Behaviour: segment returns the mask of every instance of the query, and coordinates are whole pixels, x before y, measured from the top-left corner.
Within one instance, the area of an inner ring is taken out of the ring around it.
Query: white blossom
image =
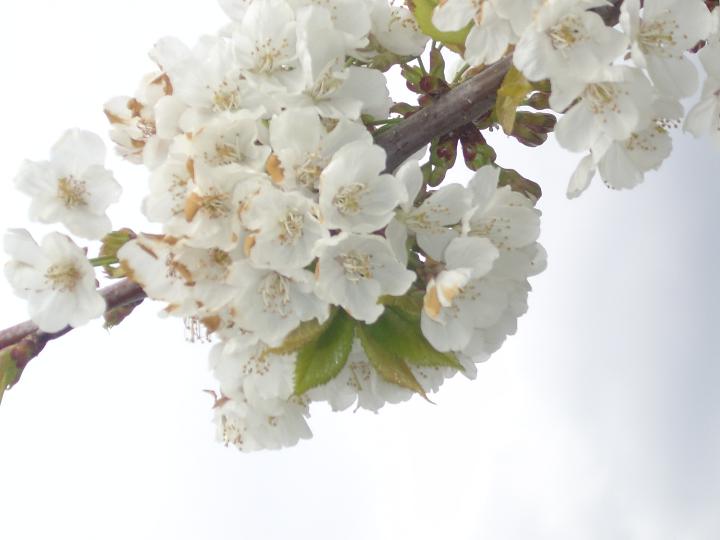
[[[252,232],[246,242],[246,250],[254,264],[262,268],[268,268],[280,271],[304,267],[311,263],[314,258],[313,251],[317,242],[329,235],[327,229],[318,222],[316,205],[305,197],[296,192],[282,192],[276,189],[268,189],[257,196],[245,208],[243,214],[243,222],[246,228]]]
[[[712,23],[709,12],[702,0],[645,0],[642,15],[640,13],[640,0],[626,0],[621,7],[621,20],[623,28],[632,40],[631,47],[633,61],[639,67],[647,69],[650,78],[661,93],[675,97],[684,97],[693,94],[697,88],[698,82],[697,70],[686,56],[686,51],[709,35]]]
[[[345,145],[355,141],[364,141],[371,144],[372,136],[362,124],[341,118],[333,128],[329,131],[314,109],[289,109],[273,118],[270,125],[270,141],[278,163],[270,171],[274,182],[286,189],[302,189],[313,193],[319,190],[320,176],[338,150]]]
[[[394,210],[406,195],[404,188],[398,179],[392,175],[380,173],[385,169],[386,153],[382,148],[366,141],[356,141],[346,145],[336,152],[331,161],[321,174],[319,205],[323,224],[330,229],[339,229],[347,232],[368,233],[379,230],[388,224],[393,215]]]
[[[396,177],[402,181],[407,191],[406,201],[402,204],[395,217],[387,227],[386,236],[402,261],[406,262],[407,256],[406,242],[408,237],[408,232],[415,234],[418,245],[428,255],[436,260],[442,259],[443,253],[449,242],[460,234],[459,227],[451,227],[461,223],[463,217],[470,208],[470,193],[460,184],[451,184],[434,191],[416,208],[415,203],[423,184],[423,178],[418,162],[410,160],[396,172]]]
[[[498,251],[488,239],[464,237],[453,240],[449,245],[445,253],[446,269],[428,283],[421,320],[421,327],[424,334],[433,346],[440,351],[461,350],[467,346],[471,339],[474,328],[486,328],[496,323],[505,308],[507,300],[505,292],[491,283],[480,279],[489,272],[499,255]]]
[[[404,267],[396,258],[388,242],[377,235],[359,235],[342,233],[319,243],[316,251],[319,258],[316,271],[318,275],[316,289],[318,296],[333,304],[343,307],[354,319],[372,323],[381,315],[384,309],[377,301],[383,294],[396,296],[404,294],[416,279],[415,274]]]
[[[553,83],[553,88],[563,86],[565,79],[570,78],[585,81],[594,80],[598,71],[603,69],[625,52],[628,41],[624,34],[606,26],[600,15],[586,10],[591,7],[604,5],[605,1],[581,2],[574,0],[554,0],[548,2],[544,2],[535,15],[532,23],[524,32],[516,46],[513,58],[515,66],[530,80],[535,81],[550,78]]]
[[[106,304],[104,298],[97,292],[94,271],[83,252],[69,237],[56,233],[50,233],[43,239],[41,246],[37,244],[26,230],[14,229],[5,234],[4,249],[12,259],[5,266],[5,275],[17,295],[27,300],[30,318],[42,331],[50,333],[58,332],[67,326],[78,327],[104,314]]]
[[[720,79],[709,75],[704,84],[700,100],[689,112],[685,121],[684,129],[697,137],[708,135],[715,141],[717,145],[720,145]]]
[[[105,148],[101,138],[90,132],[75,129],[67,131],[52,148],[49,162],[25,161],[15,179],[15,186],[32,198],[30,209],[30,218],[45,223],[62,223],[74,234],[87,239],[99,239],[113,228],[105,212],[109,205],[119,200],[122,189],[113,176],[112,172],[105,168]]]

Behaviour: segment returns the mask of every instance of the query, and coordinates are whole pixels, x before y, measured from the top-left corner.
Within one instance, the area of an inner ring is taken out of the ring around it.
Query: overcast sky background
[[[109,334],[94,323],[52,344],[27,370],[0,408],[0,536],[9,540],[60,539],[284,539],[288,538],[405,540],[447,539],[587,539],[710,540],[720,538],[720,341],[720,261],[717,244],[720,154],[710,143],[678,135],[672,159],[635,191],[617,193],[597,183],[578,202],[564,199],[565,186],[578,158],[549,145],[535,151],[498,139],[499,162],[537,180],[544,187],[542,242],[550,254],[549,270],[534,280],[529,312],[520,322],[520,332],[480,370],[474,382],[459,377],[444,386],[431,405],[419,400],[383,409],[377,416],[366,412],[333,414],[318,406],[310,418],[315,438],[289,450],[244,455],[215,443],[208,396],[201,391],[214,386],[206,367],[206,347],[184,343],[182,323],[156,318],[160,306],[147,303],[129,320]],[[0,129],[0,228],[26,226],[27,199],[10,185],[21,159],[45,159],[50,147],[65,129],[76,126],[106,134],[102,102],[115,95],[132,93],[141,76],[152,68],[145,54],[156,39],[169,33],[189,41],[225,22],[220,10],[209,0],[126,0],[122,2],[26,0],[1,9],[0,42],[2,125]],[[145,172],[113,158],[112,165],[125,189],[122,205],[112,210],[115,225],[142,226],[138,204],[145,188]],[[25,308],[3,280],[0,284],[0,326],[26,319]]]

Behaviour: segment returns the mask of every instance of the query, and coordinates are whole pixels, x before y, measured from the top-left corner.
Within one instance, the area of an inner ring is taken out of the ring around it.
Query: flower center
[[[335,71],[335,65],[330,64],[318,78],[308,93],[313,99],[323,99],[337,90],[344,82],[345,78],[339,73]]]
[[[660,20],[647,23],[642,23],[638,38],[639,45],[644,53],[653,53],[657,55],[670,56],[672,53],[671,49],[677,44],[674,38],[674,30],[678,30],[678,24],[670,21],[658,21]]]
[[[356,215],[361,209],[360,198],[367,188],[364,184],[358,183],[353,183],[342,187],[337,192],[332,201],[333,204],[342,215]]]
[[[319,155],[315,153],[307,154],[307,157],[304,163],[295,169],[296,178],[299,185],[311,190],[317,190],[318,188],[320,176],[322,172],[327,164],[327,160],[322,159]]]
[[[81,206],[87,206],[87,201],[86,197],[87,195],[86,185],[84,181],[77,180],[72,176],[59,178],[58,183],[57,194],[66,208],[71,209]]]
[[[289,311],[288,307],[290,300],[288,279],[274,272],[266,277],[262,282],[260,288],[260,293],[266,309],[283,317],[287,316]]]
[[[350,251],[352,252],[339,256],[337,260],[342,265],[347,279],[352,282],[358,282],[364,279],[368,279],[372,278],[371,261],[370,255]]]
[[[279,47],[275,45],[271,37],[263,41],[256,42],[252,55],[255,61],[254,71],[261,73],[270,73],[283,67],[281,61],[279,62],[289,45],[288,41],[284,39],[280,42]]]
[[[548,30],[548,35],[555,50],[563,51],[573,47],[578,43],[585,40],[586,38],[582,22],[576,15],[569,15],[564,17],[555,25]]]
[[[279,237],[281,244],[294,244],[302,234],[304,225],[304,213],[291,209],[286,214],[284,218],[280,222],[281,232]]]
[[[45,277],[50,283],[53,289],[62,292],[69,292],[74,290],[82,275],[79,269],[72,263],[66,263],[64,264],[56,264],[49,267],[45,273]]]
[[[229,111],[233,112],[239,110],[241,107],[241,103],[240,92],[237,86],[232,86],[225,81],[223,81],[217,89],[213,90],[212,105],[213,103],[213,111],[218,112]]]
[[[619,110],[616,101],[617,93],[617,89],[614,85],[606,83],[589,84],[584,93],[584,96],[589,102],[592,112],[596,114],[603,112],[609,109],[617,112]]]

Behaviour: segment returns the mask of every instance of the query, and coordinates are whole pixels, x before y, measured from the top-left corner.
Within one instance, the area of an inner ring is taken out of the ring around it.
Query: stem
[[[103,266],[107,266],[112,264],[116,264],[119,262],[117,258],[113,256],[107,256],[105,257],[100,257],[92,259],[89,259],[90,264],[94,267]]]

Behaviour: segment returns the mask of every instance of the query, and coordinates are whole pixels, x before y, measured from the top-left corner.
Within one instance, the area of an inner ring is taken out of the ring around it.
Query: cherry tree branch
[[[496,94],[512,64],[512,55],[510,54],[462,83],[436,100],[433,104],[417,112],[396,126],[380,134],[374,142],[384,148],[387,154],[387,171],[392,172],[408,158],[431,142],[436,137],[446,134],[467,124],[491,111],[496,101]],[[618,24],[622,0],[611,0],[608,5],[592,10],[600,15],[609,26]]]
[[[387,170],[391,172],[412,155],[434,139],[458,128],[491,111],[496,101],[496,94],[506,74],[512,65],[512,55],[507,55],[499,61],[473,76],[393,128],[379,135],[374,141],[387,152]],[[73,328],[67,327],[59,332],[50,334],[40,331],[34,323],[28,321],[0,331],[0,354],[10,354],[20,373],[30,360],[39,354],[47,343],[68,333]],[[146,295],[141,287],[132,281],[126,279],[100,290],[107,303],[107,313],[119,308],[141,304]],[[611,0],[607,6],[594,9],[611,27],[618,23],[622,0]],[[1,397],[4,388],[0,388]]]
[[[100,294],[105,298],[107,305],[107,311],[109,311],[132,304],[136,303],[144,299],[146,295],[140,286],[128,280],[123,280],[117,283],[100,290]],[[37,325],[30,321],[27,321],[1,331],[0,332],[0,351],[18,343],[25,338],[33,334],[49,336],[58,334],[63,335],[69,331],[72,327],[68,327],[62,331],[54,334],[50,334],[40,331]]]

